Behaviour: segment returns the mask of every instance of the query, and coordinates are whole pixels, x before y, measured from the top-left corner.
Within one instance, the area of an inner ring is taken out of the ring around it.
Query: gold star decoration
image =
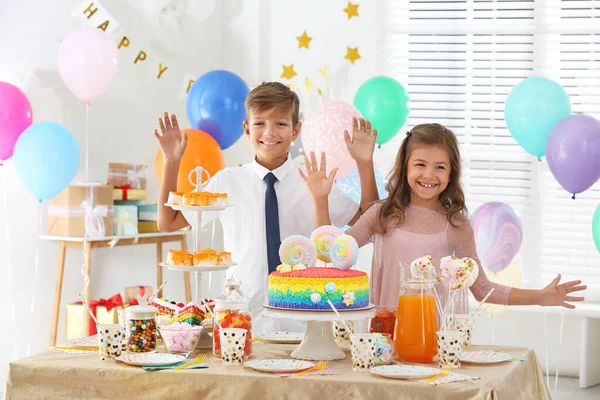
[[[306,91],[309,92],[314,86],[310,78],[308,77],[305,78],[306,87]]]
[[[312,37],[308,36],[306,30],[305,30],[302,35],[297,37],[298,43],[298,48],[300,48],[304,47],[308,49],[309,49],[309,44],[312,39]]]
[[[358,10],[359,4],[354,4],[349,1],[347,6],[343,11],[348,14],[348,19],[350,19],[355,16],[355,17],[359,17]]]
[[[354,64],[356,60],[360,59],[361,57],[358,52],[358,47],[353,48],[347,47],[347,53],[344,58],[349,60],[352,64]]]
[[[327,68],[328,68],[327,66],[323,66],[319,71],[323,76],[325,80],[328,80],[328,75]]]
[[[294,66],[293,64],[288,66],[283,65],[283,72],[281,75],[282,78],[291,79],[298,74],[294,71]]]
[[[317,88],[318,94],[321,95],[322,95],[322,90],[319,88]]]

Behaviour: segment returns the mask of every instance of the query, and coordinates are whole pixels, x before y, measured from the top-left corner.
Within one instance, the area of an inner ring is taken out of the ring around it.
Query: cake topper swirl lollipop
[[[359,249],[357,241],[352,236],[344,234],[336,238],[333,243],[330,252],[331,263],[337,268],[343,270],[351,269],[357,262],[359,254]]]
[[[317,257],[316,255],[317,251],[312,241],[307,237],[299,235],[292,235],[283,240],[279,249],[279,254],[281,262],[288,265],[293,266],[300,264],[307,266],[314,266],[316,262]]]
[[[314,230],[310,238],[314,244],[316,248],[317,254],[317,258],[322,261],[326,263],[331,262],[330,253],[334,240],[343,234],[343,230],[332,225],[324,225]]]

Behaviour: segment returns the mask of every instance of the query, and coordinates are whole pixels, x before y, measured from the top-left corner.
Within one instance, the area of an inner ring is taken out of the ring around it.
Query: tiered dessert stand
[[[194,240],[194,252],[198,252],[202,249],[201,244],[201,230],[202,216],[203,212],[224,210],[233,205],[219,206],[192,206],[174,205],[166,203],[166,205],[177,211],[181,211],[184,216],[192,228]],[[194,272],[195,278],[195,295],[193,300],[196,305],[200,306],[201,299],[200,294],[201,281],[203,272],[221,271],[226,270],[232,266],[238,265],[234,261],[227,265],[213,266],[176,266],[164,262],[159,264],[166,267],[170,270],[183,272],[187,271]],[[201,192],[202,188],[206,186],[211,178],[209,173],[203,168],[199,166],[189,172],[188,178],[191,184],[196,186],[195,192]],[[203,173],[209,178],[203,184],[202,180]],[[196,179],[194,180],[194,174]]]
[[[298,346],[291,354],[292,358],[307,360],[337,360],[344,359],[346,355],[338,346],[334,339],[332,322],[339,319],[333,310],[312,310],[286,309],[268,306],[264,306],[264,317],[280,319],[287,318],[302,321],[307,321],[307,326],[304,338]],[[371,304],[365,308],[344,310],[337,310],[346,321],[353,321],[371,318],[375,316],[375,306]]]

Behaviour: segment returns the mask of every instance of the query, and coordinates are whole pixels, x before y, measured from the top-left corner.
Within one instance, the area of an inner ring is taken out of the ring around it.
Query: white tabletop
[[[83,242],[104,241],[111,240],[116,238],[116,236],[107,236],[100,238],[69,237],[65,236],[39,235],[40,239],[47,240],[58,241],[79,242]],[[137,236],[139,239],[144,238],[162,237],[166,237],[179,236],[184,235],[192,231],[177,231],[175,232],[164,232],[142,233]],[[136,236],[129,235],[121,235],[120,240],[132,239]]]

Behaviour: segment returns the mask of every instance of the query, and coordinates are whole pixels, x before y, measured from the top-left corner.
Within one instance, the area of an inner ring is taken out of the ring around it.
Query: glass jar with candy
[[[252,336],[251,332],[252,324],[252,319],[250,307],[250,299],[243,294],[240,289],[241,282],[233,278],[226,281],[226,292],[221,296],[215,300],[214,312],[213,339],[213,352],[216,356],[221,357],[220,328],[241,328],[247,330],[246,339],[244,346],[244,359],[246,359],[251,355],[252,349]]]
[[[146,296],[138,297],[139,305],[135,306],[131,306],[126,309],[126,339],[127,345],[126,349],[128,352],[143,353],[155,352],[157,339],[157,325],[156,321],[157,313],[157,308],[147,305]]]

